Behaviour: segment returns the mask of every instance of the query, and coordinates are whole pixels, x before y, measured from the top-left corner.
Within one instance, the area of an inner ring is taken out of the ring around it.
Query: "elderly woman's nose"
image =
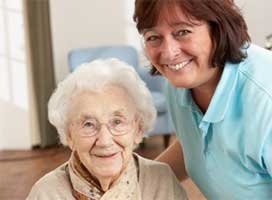
[[[176,39],[171,36],[172,37],[164,38],[164,39],[162,43],[160,49],[161,47],[161,56],[166,59],[174,59],[179,56],[179,55],[181,52],[181,46],[180,42],[176,40]]]
[[[113,136],[110,131],[107,127],[108,126],[103,125],[105,126],[101,126],[101,128],[98,134],[97,133],[97,138],[96,145],[101,146],[107,146],[112,144],[113,142]]]

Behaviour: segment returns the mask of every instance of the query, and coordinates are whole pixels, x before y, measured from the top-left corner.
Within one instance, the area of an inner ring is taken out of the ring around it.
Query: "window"
[[[22,8],[22,0],[0,0],[0,62],[0,100],[7,101],[16,105],[25,110],[27,110],[28,105],[27,92],[27,82],[26,63],[26,59],[24,31],[24,26]]]

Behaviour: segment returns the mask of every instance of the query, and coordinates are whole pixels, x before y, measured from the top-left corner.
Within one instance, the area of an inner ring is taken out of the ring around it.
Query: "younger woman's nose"
[[[180,42],[176,40],[172,37],[168,37],[170,38],[165,38],[162,43],[161,48],[161,55],[163,59],[165,59],[172,60],[176,58],[180,55],[181,51],[181,46]]]

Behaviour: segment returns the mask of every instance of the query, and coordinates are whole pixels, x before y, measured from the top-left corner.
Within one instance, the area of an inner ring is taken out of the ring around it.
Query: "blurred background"
[[[61,81],[69,73],[68,60],[68,53],[75,48],[83,48],[107,45],[131,45],[138,51],[140,68],[148,65],[141,47],[140,39],[132,19],[134,7],[134,0],[10,0],[0,0],[0,173],[1,177],[0,184],[0,199],[23,199],[34,182],[45,173],[65,161],[68,157],[68,150],[57,147],[45,151],[41,150],[58,144],[56,130],[47,122],[47,102],[57,83]],[[272,47],[272,27],[270,21],[272,17],[272,0],[236,0],[248,24],[250,34],[253,42],[268,49]],[[138,149],[139,153],[152,159],[164,149],[163,143],[156,137],[146,149]],[[187,186],[194,199],[204,199],[198,191],[191,187],[191,182]],[[27,179],[29,181],[18,196],[12,198],[11,194],[18,190],[18,185],[23,185]],[[42,158],[46,159],[29,162],[28,158]],[[3,175],[14,178],[8,181]],[[17,162],[27,160],[26,162]]]

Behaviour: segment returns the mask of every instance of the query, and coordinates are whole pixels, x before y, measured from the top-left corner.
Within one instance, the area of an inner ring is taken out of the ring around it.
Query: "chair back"
[[[69,52],[68,57],[68,63],[70,71],[74,71],[75,68],[79,65],[83,63],[89,62],[96,59],[117,58],[131,65],[137,70],[138,68],[139,63],[138,58],[138,54],[135,48],[131,46],[127,45],[117,45],[115,46],[104,46],[85,48],[81,48],[73,49]]]

